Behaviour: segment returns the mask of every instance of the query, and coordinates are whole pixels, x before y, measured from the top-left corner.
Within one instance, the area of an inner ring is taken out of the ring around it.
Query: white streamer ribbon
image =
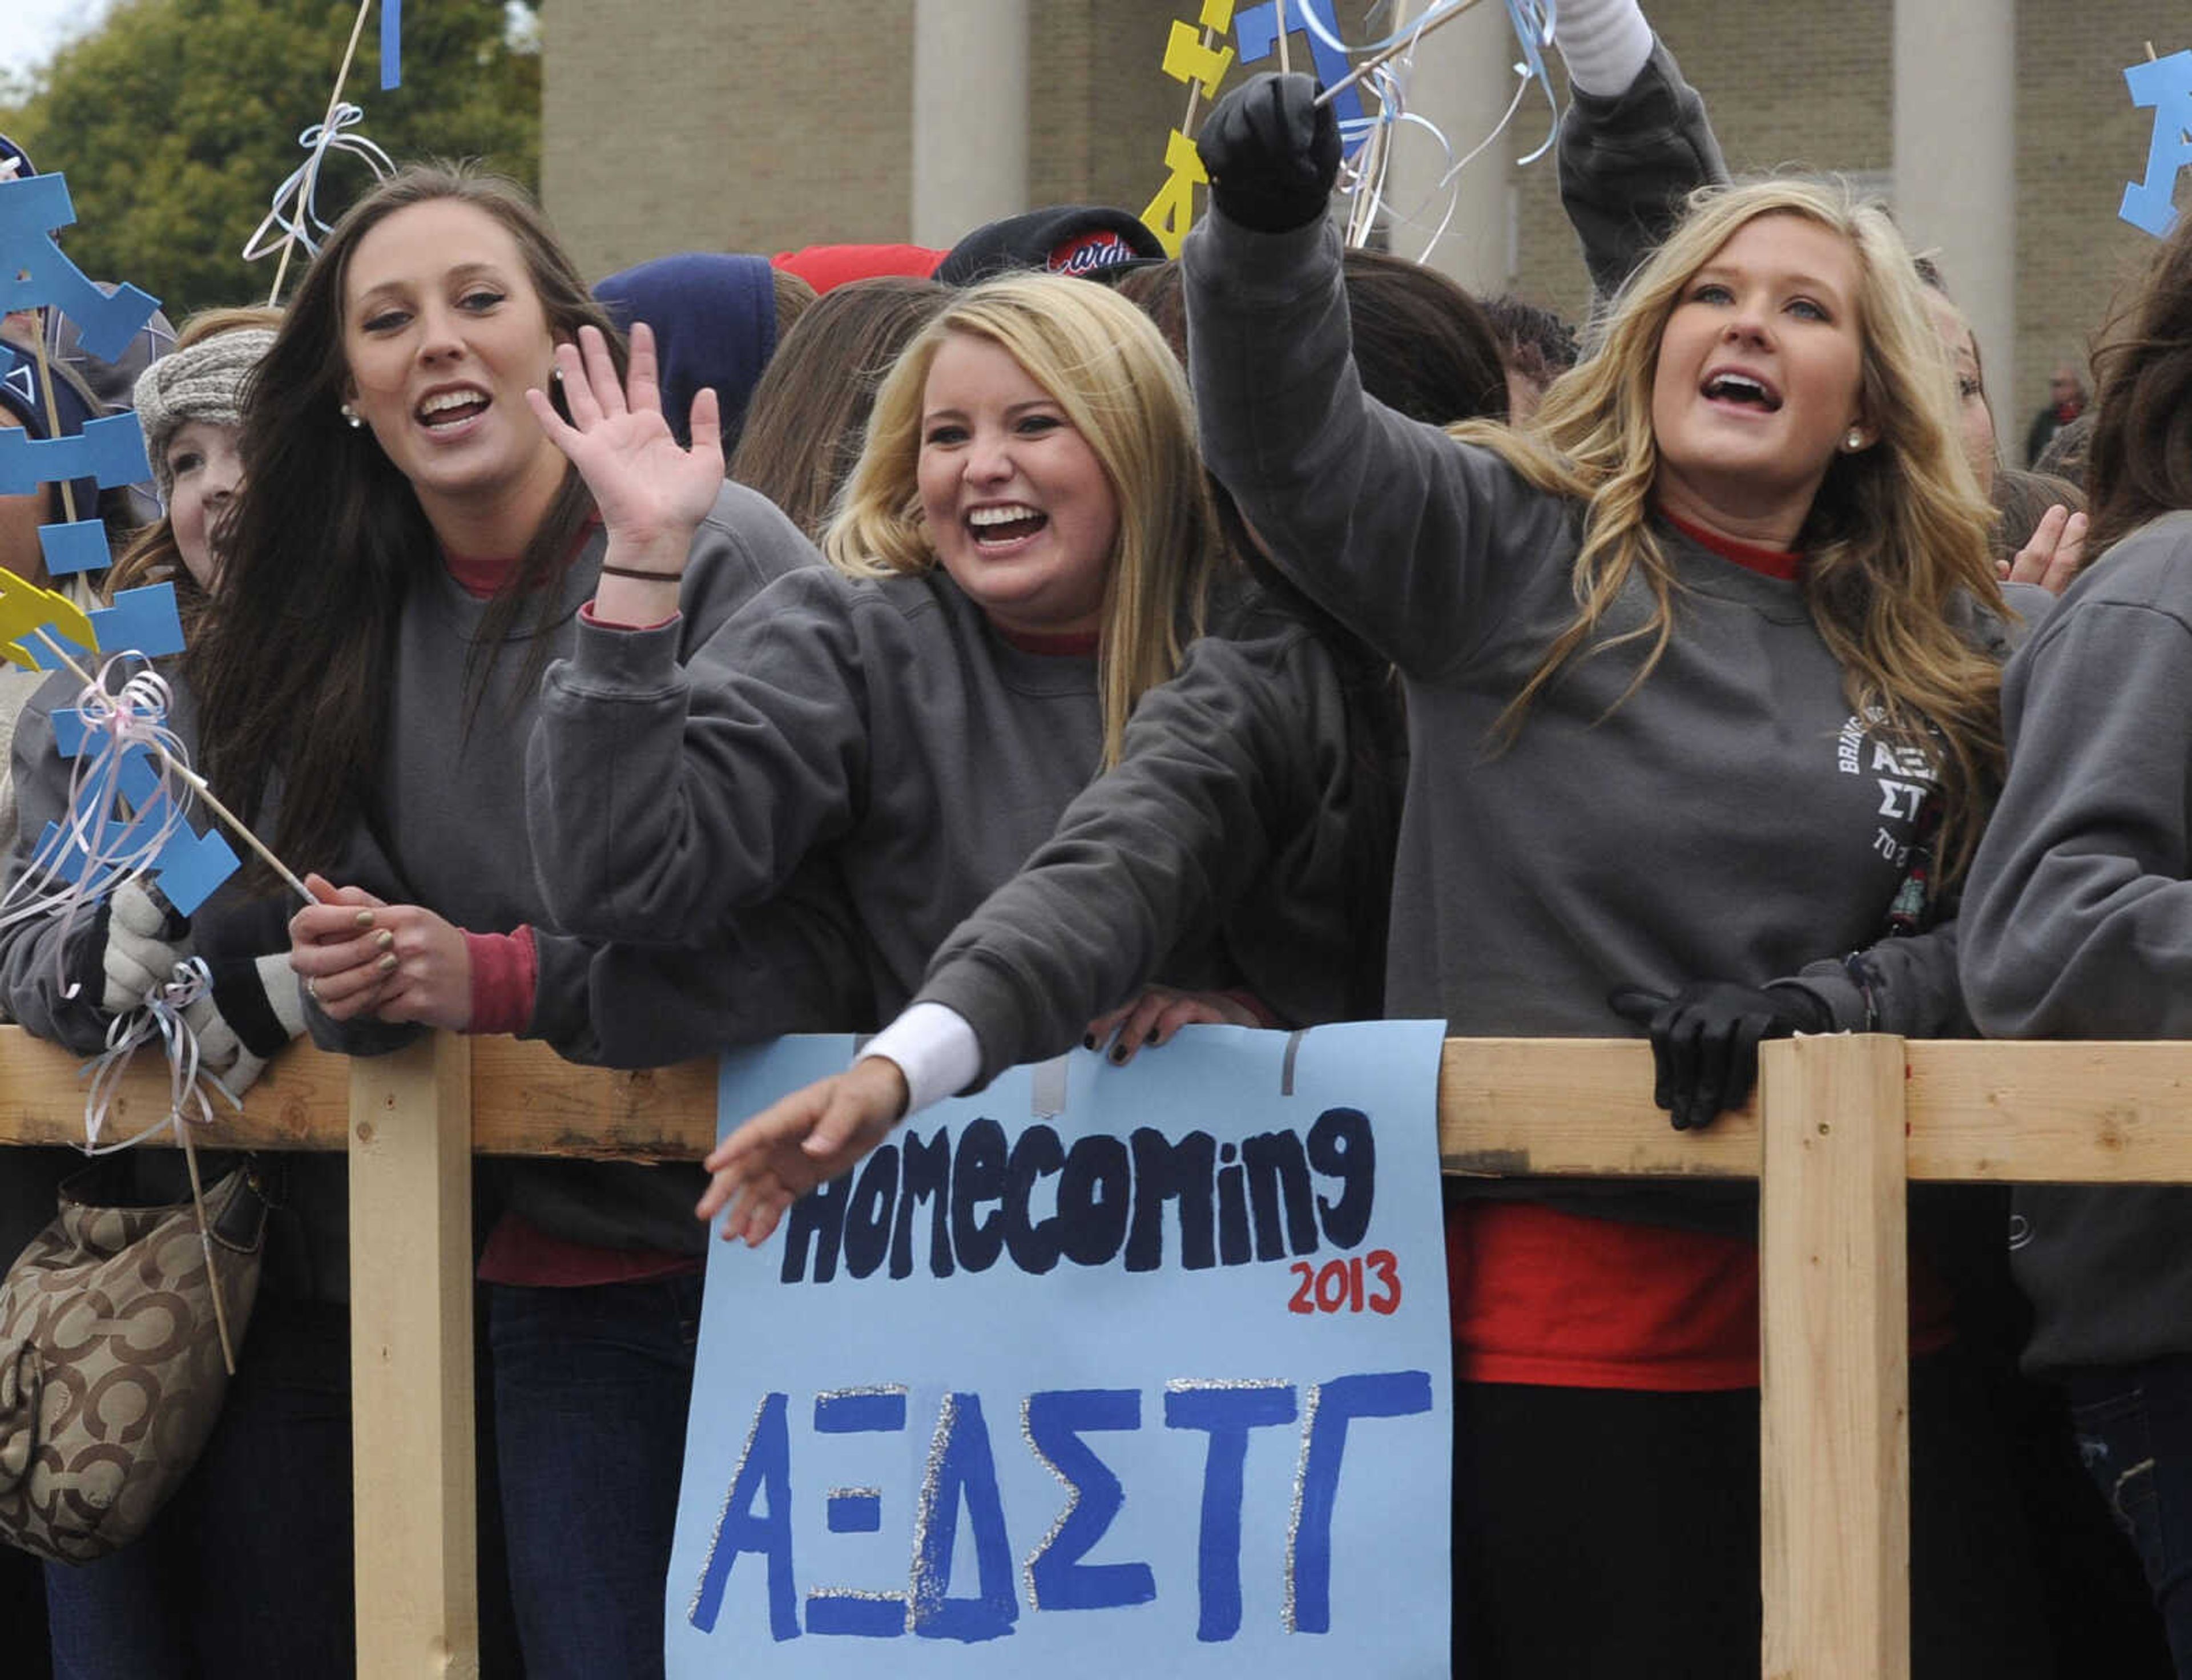
[[[170,978],[149,991],[140,1005],[110,1022],[106,1050],[88,1066],[91,1077],[86,1100],[86,1155],[104,1156],[130,1148],[172,1129],[184,1153],[220,1346],[228,1374],[236,1372],[236,1356],[208,1220],[191,1126],[210,1124],[214,1117],[201,1082],[200,1049],[185,1012],[211,991],[211,975],[203,958],[193,957],[176,964]],[[137,1050],[157,1040],[162,1043],[170,1071],[168,1112],[157,1122],[123,1140],[102,1146],[98,1140],[123,1077]],[[212,1085],[240,1111],[241,1100],[207,1074],[202,1083]]]
[[[0,927],[58,915],[62,936],[54,942],[58,965],[78,917],[125,880],[148,871],[168,840],[184,823],[194,793],[174,767],[186,761],[183,743],[165,722],[173,703],[169,685],[147,665],[116,685],[114,679],[122,662],[143,657],[125,652],[109,660],[76,700],[84,737],[72,766],[66,813],[20,876],[0,895]],[[120,783],[125,757],[138,747],[156,780],[157,821],[126,813]],[[74,881],[63,870],[71,857],[81,860]],[[64,976],[63,994],[73,997],[77,988]]]
[[[194,957],[177,964],[169,978],[150,991],[139,1006],[116,1016],[108,1027],[106,1049],[85,1067],[91,1078],[86,1097],[84,1153],[96,1156],[118,1152],[174,1129],[178,1141],[188,1146],[186,1126],[211,1124],[214,1114],[204,1088],[209,1086],[240,1111],[240,1100],[209,1074],[202,1074],[200,1048],[185,1012],[211,992],[212,979],[203,958]],[[102,1144],[100,1139],[125,1071],[138,1050],[157,1041],[162,1046],[169,1068],[169,1101],[167,1113],[153,1124],[119,1141]]]
[[[317,211],[316,196],[322,165],[329,151],[340,151],[362,159],[378,180],[395,174],[395,164],[383,149],[364,135],[350,132],[362,122],[364,113],[359,106],[345,101],[334,106],[331,121],[312,124],[300,133],[299,143],[310,155],[276,190],[269,212],[245,244],[241,255],[246,262],[272,255],[292,243],[301,245],[309,255],[319,249],[314,229],[323,237],[333,228]]]
[[[1518,162],[1526,165],[1543,157],[1558,137],[1558,108],[1543,53],[1551,42],[1556,0],[1504,0],[1508,18],[1523,56],[1512,68],[1519,82],[1514,96],[1490,133],[1457,157],[1457,147],[1436,124],[1407,107],[1407,72],[1413,71],[1414,49],[1423,35],[1445,18],[1476,0],[1441,0],[1415,20],[1374,41],[1348,47],[1319,15],[1316,0],[1301,0],[1303,26],[1329,47],[1353,56],[1390,53],[1388,61],[1367,68],[1360,85],[1375,106],[1375,114],[1342,122],[1342,134],[1352,156],[1339,191],[1353,201],[1347,220],[1346,242],[1354,246],[1367,242],[1381,211],[1394,223],[1421,231],[1441,193],[1445,202],[1417,260],[1428,261],[1451,224],[1459,198],[1455,177],[1504,135],[1533,84],[1544,92],[1552,119],[1543,142]],[[1447,160],[1447,166],[1421,199],[1404,210],[1393,206],[1385,190],[1395,145],[1402,127],[1424,130]]]

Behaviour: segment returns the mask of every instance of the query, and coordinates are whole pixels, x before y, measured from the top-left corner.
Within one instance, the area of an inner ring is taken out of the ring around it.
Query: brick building
[[[1196,17],[1198,0],[809,0],[796,8],[742,0],[648,0],[642,7],[568,3],[545,7],[544,191],[551,214],[592,273],[675,249],[771,249],[842,239],[946,243],[979,221],[1034,204],[1087,198],[1141,210],[1165,180],[1165,137],[1184,115],[1188,89],[1161,70],[1173,22]],[[1847,174],[1888,199],[1919,244],[1933,246],[1980,333],[2005,448],[2012,458],[2056,362],[2076,356],[2149,242],[2115,214],[2124,183],[2143,175],[2152,115],[2132,106],[2121,74],[2168,16],[2131,0],[1846,0],[1831,7],[1769,0],[1648,0],[1647,13],[1707,99],[1729,161],[1739,171],[1790,167]],[[1546,158],[1525,168],[1515,161],[1544,136],[1548,111],[1527,100],[1503,146],[1463,174],[1453,225],[1434,259],[1473,286],[1512,289],[1577,314],[1584,289]],[[1484,5],[1424,43],[1411,96],[1462,147],[1483,136],[1511,90],[1513,44],[1498,6]],[[1413,205],[1444,163],[1412,139],[1395,154],[1394,197]],[[1424,237],[1404,224],[1391,231],[1393,249],[1416,255]],[[2189,37],[2153,40],[2163,54],[2192,44]],[[1342,0],[1343,23],[1358,22],[1361,4]]]

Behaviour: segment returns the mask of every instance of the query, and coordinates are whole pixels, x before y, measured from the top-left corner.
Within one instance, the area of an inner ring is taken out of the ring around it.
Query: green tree
[[[264,301],[274,278],[275,259],[246,265],[239,254],[281,183],[306,157],[296,136],[321,118],[357,10],[355,0],[120,0],[99,30],[62,49],[24,100],[0,108],[0,129],[22,143],[40,169],[66,174],[78,221],[62,238],[77,265],[95,278],[128,281],[159,296],[174,320],[205,306]],[[380,91],[378,10],[368,19],[343,94],[366,113],[357,129],[398,161],[423,157],[475,157],[537,190],[539,149],[539,65],[531,9],[493,0],[432,0],[404,8],[401,87]],[[362,161],[332,151],[323,167],[317,207],[328,222],[371,182]],[[293,254],[283,294],[293,291],[304,252]]]

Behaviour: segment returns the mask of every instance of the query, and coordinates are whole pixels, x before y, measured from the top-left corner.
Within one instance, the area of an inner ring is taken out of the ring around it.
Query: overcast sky
[[[43,64],[62,41],[80,33],[106,9],[101,0],[4,0],[5,24],[0,24],[0,70],[19,77]]]

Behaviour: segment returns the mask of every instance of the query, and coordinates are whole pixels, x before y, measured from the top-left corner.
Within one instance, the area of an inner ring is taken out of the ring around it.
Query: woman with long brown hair
[[[203,701],[202,769],[248,815],[273,808],[273,840],[283,856],[341,885],[292,921],[292,963],[306,981],[316,1037],[356,1054],[388,1047],[427,1023],[459,1030],[557,1034],[585,1028],[600,952],[557,934],[537,893],[523,815],[522,755],[544,668],[572,643],[578,614],[606,571],[654,563],[594,499],[534,415],[528,391],[552,391],[557,347],[589,329],[604,360],[623,367],[627,353],[535,206],[512,185],[462,169],[409,168],[375,186],[343,218],[307,271],[259,374],[242,435],[246,494],[232,518],[222,611],[189,652],[185,666]],[[528,1671],[538,1677],[659,1671],[662,1602],[699,1284],[682,1175],[631,1165],[522,1163],[500,1175],[507,1205],[482,1257],[512,1592]],[[676,638],[694,646],[769,580],[814,562],[806,540],[759,496],[723,483],[711,392],[691,415],[716,481],[686,534]],[[651,335],[635,324],[631,361],[651,365]]]
[[[2094,358],[2098,389],[2087,470],[2094,561],[2006,671],[2003,691],[2009,773],[1965,898],[1962,977],[1980,1028],[1999,1037],[2162,1039],[2192,1037],[2192,220],[2181,220]],[[2179,1676],[2192,1676],[2192,1583],[2183,1542],[2192,1498],[2192,1189],[2033,1186],[2017,1193],[2011,1263],[2035,1311],[2025,1368],[2067,1386],[2082,1460],[2140,1553]]]

